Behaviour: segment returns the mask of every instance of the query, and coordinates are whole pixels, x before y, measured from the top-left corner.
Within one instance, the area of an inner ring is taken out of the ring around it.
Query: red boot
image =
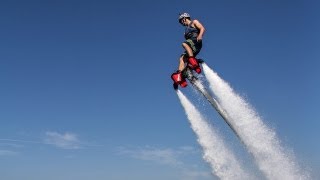
[[[191,56],[188,58],[188,64],[191,69],[194,70],[199,74],[201,73],[201,69],[197,60],[197,59]]]
[[[187,83],[185,79],[182,75],[181,71],[178,71],[174,73],[171,75],[172,80],[174,81],[174,84],[175,90],[179,84],[181,87],[186,87],[187,85]]]

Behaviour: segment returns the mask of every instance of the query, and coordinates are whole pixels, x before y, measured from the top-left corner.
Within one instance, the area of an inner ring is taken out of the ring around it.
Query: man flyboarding
[[[182,44],[183,47],[185,51],[180,57],[179,62],[178,70],[174,73],[171,76],[175,83],[174,84],[174,88],[177,89],[178,85],[178,84],[183,87],[187,86],[186,85],[186,84],[183,77],[182,76],[182,72],[185,68],[187,62],[191,69],[196,71],[197,73],[201,73],[201,71],[198,60],[195,58],[196,56],[200,51],[202,47],[202,40],[205,29],[203,25],[197,20],[195,18],[193,21],[188,13],[181,13],[178,18],[180,25],[181,23],[184,27],[185,25],[185,30],[184,34],[185,40]]]
[[[203,62],[203,60],[194,58],[200,51],[202,47],[202,39],[205,29],[203,25],[197,20],[191,20],[189,13],[182,13],[179,17],[179,23],[186,27],[185,30],[185,40],[182,44],[185,51],[181,56],[179,60],[179,66],[177,71],[170,76],[174,82],[174,89],[177,90],[179,85],[182,87],[186,87],[187,85],[186,79],[188,79],[195,89],[199,91],[209,102],[212,106],[220,115],[232,130],[239,138],[242,141],[240,137],[234,127],[232,123],[230,123],[229,117],[228,113],[224,110],[217,100],[211,95],[197,78],[194,74],[193,71],[197,72],[200,75],[201,71],[199,64]]]

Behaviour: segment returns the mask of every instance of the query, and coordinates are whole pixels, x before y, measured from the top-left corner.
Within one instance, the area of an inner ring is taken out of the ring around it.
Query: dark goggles
[[[184,23],[182,22],[186,19],[185,18],[181,18],[180,20],[179,18],[179,23],[182,24]]]

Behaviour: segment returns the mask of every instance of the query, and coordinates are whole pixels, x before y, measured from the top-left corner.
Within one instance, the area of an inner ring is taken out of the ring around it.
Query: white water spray
[[[293,155],[291,154],[283,148],[275,132],[265,124],[259,116],[247,102],[240,96],[234,92],[232,88],[204,63],[203,66],[204,73],[209,83],[211,90],[213,91],[222,107],[226,110],[230,118],[230,122],[234,127],[243,142],[246,146],[248,150],[254,157],[259,168],[265,175],[269,179],[276,180],[291,179],[289,180],[304,179],[308,179],[308,175],[302,172],[298,166]]]
[[[196,108],[186,97],[179,89],[177,93],[182,105],[184,108],[187,116],[190,122],[191,126],[197,137],[198,142],[201,146],[203,150],[203,157],[210,165],[212,169],[212,173],[221,179],[250,179],[248,175],[243,171],[239,163],[236,159],[233,153],[228,150],[225,145],[223,141],[219,136],[206,121],[201,115],[199,111]]]

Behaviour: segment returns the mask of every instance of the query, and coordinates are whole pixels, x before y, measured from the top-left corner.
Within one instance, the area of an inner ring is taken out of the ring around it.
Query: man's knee
[[[184,42],[182,44],[183,48],[184,48],[187,49],[185,48],[190,48],[188,44]]]

